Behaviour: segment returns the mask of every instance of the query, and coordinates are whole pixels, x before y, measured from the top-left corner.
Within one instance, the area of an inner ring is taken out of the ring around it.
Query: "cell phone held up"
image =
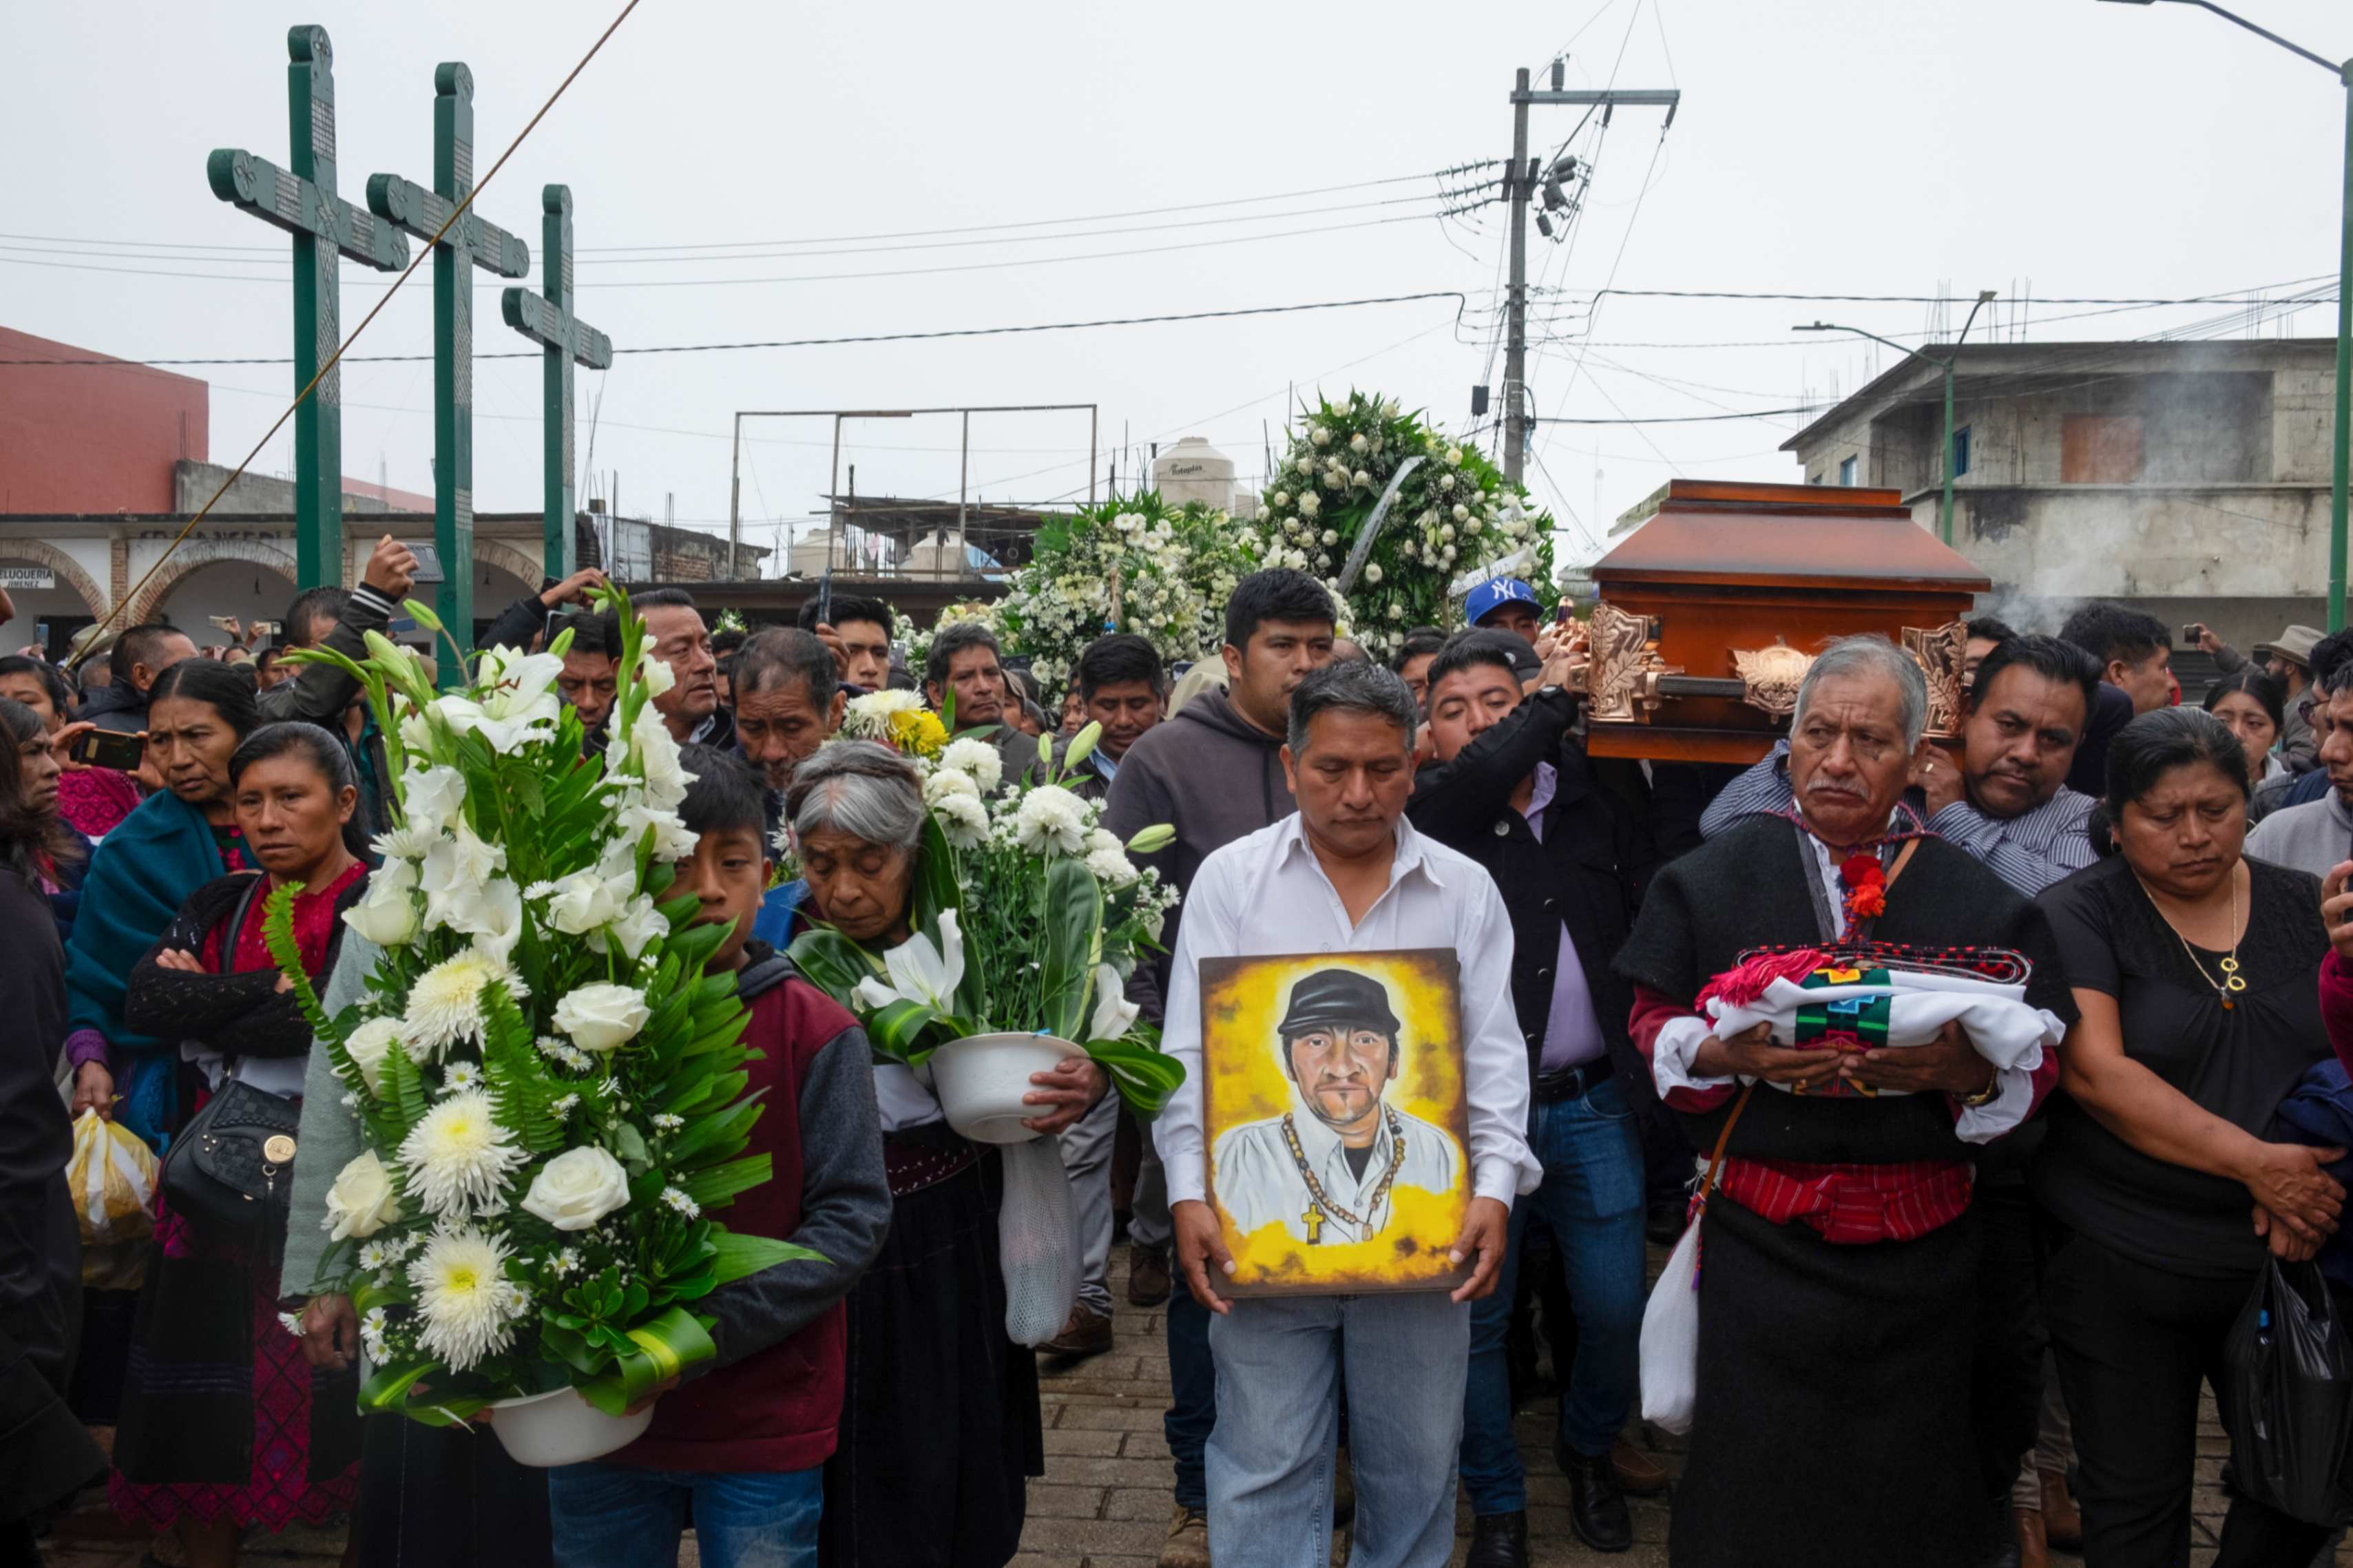
[[[132,773],[139,769],[143,761],[144,742],[138,734],[98,729],[88,731],[74,741],[70,752],[71,759],[84,765],[100,767],[121,773]]]

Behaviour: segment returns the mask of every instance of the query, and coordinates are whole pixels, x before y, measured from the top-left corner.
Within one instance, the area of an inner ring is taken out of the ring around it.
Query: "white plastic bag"
[[[1057,1335],[1066,1323],[1078,1294],[1081,1266],[1072,1198],[1057,1136],[1001,1146],[1004,1184],[999,1216],[1000,1264],[1007,1289],[1006,1333],[1017,1343],[1033,1347]]]
[[[1685,1434],[1691,1427],[1695,1402],[1699,1321],[1698,1272],[1700,1222],[1695,1216],[1675,1247],[1646,1304],[1640,1341],[1640,1372],[1642,1417],[1670,1434]]]

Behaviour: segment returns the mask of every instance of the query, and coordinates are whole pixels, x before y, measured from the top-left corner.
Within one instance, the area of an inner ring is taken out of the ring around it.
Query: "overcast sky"
[[[481,212],[539,247],[539,187],[568,181],[576,204],[583,313],[620,347],[895,332],[1265,306],[1452,289],[1471,297],[1364,309],[970,341],[619,357],[609,374],[581,374],[582,445],[627,511],[723,531],[735,409],[1098,403],[1104,448],[1204,435],[1252,474],[1284,422],[1287,389],[1372,387],[1463,429],[1473,383],[1501,381],[1494,343],[1502,209],[1440,225],[1434,171],[1509,153],[1511,75],[1568,50],[1571,86],[1679,87],[1686,98],[1662,145],[1658,110],[1628,109],[1572,143],[1596,168],[1572,247],[1529,238],[1543,343],[1529,377],[1545,418],[1649,418],[1789,407],[1875,372],[1870,345],[1789,334],[1817,316],[1917,340],[1927,305],[1611,299],[1587,320],[1600,288],[1919,295],[2000,289],[2004,335],[2031,280],[2031,339],[2128,338],[2231,315],[2224,306],[2127,310],[2063,322],[2056,297],[2206,295],[2334,273],[2346,95],[2316,68],[2191,6],[2072,0],[1573,0],[1573,4],[1308,4],[814,5],[645,0],[482,195]],[[375,170],[430,184],[434,65],[462,58],[477,79],[478,171],[489,165],[619,6],[515,1],[288,6],[224,0],[206,5],[16,5],[5,26],[17,69],[0,105],[16,235],[0,240],[5,324],[126,358],[287,354],[291,331],[284,239],[212,197],[203,165],[216,145],[288,161],[284,31],[296,19],[326,25],[335,47],[343,195],[357,202]],[[1796,480],[1786,416],[1716,423],[1543,426],[1528,480],[1561,520],[1567,553],[1670,476]],[[432,367],[356,363],[343,374],[345,473],[430,492]],[[975,419],[970,483],[986,499],[1043,501],[1086,494],[1085,413]],[[538,508],[540,369],[535,358],[477,363],[477,510]],[[830,431],[815,420],[754,425],[742,487],[749,543],[819,508]],[[957,426],[947,417],[851,427],[860,493],[955,494]],[[211,457],[234,464],[291,395],[287,366],[192,368],[213,384]],[[2353,12],[2329,0],[2241,0],[2253,17],[2327,57],[2353,56]],[[429,266],[352,350],[357,355],[430,351]],[[522,346],[498,319],[497,279],[478,271],[477,343],[484,353]],[[1536,109],[1530,145],[1547,155],[1577,128],[1577,110]],[[380,296],[381,276],[345,263],[344,330]],[[2333,331],[2324,306],[2291,320],[2301,336]],[[269,472],[291,465],[290,434],[256,459]]]

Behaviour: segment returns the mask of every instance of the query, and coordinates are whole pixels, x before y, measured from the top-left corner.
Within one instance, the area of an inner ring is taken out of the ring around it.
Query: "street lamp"
[[[2353,452],[2353,59],[2337,65],[2208,0],[2174,0],[2201,7],[2331,72],[2348,89],[2347,142],[2341,228],[2328,599],[2328,626],[2333,632],[2345,626],[2348,495],[2348,454]],[[2111,0],[2115,3],[2150,5],[2156,0]]]
[[[1947,356],[1940,359],[1858,328],[1820,321],[1792,328],[1797,331],[1843,331],[1864,337],[1941,369],[1944,393],[1943,483],[1939,517],[1939,532],[1942,542],[1949,546],[1953,539],[1953,510],[1955,467],[1955,362],[1978,311],[1997,297],[1997,290],[1981,290],[1958,337],[1954,342]]]

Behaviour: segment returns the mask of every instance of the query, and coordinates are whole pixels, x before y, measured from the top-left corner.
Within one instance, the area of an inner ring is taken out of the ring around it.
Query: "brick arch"
[[[194,539],[174,551],[139,593],[124,626],[140,625],[153,618],[174,588],[185,578],[207,565],[227,563],[258,566],[283,578],[290,587],[300,583],[295,557],[271,542],[251,540],[219,540]]]
[[[14,559],[48,568],[79,596],[92,616],[103,618],[111,606],[109,596],[101,591],[94,578],[70,555],[48,542],[32,540],[10,540],[0,543],[0,559]]]
[[[528,592],[543,579],[543,563],[539,558],[503,541],[485,538],[478,535],[474,542],[474,555],[477,563],[506,573],[522,582]]]

